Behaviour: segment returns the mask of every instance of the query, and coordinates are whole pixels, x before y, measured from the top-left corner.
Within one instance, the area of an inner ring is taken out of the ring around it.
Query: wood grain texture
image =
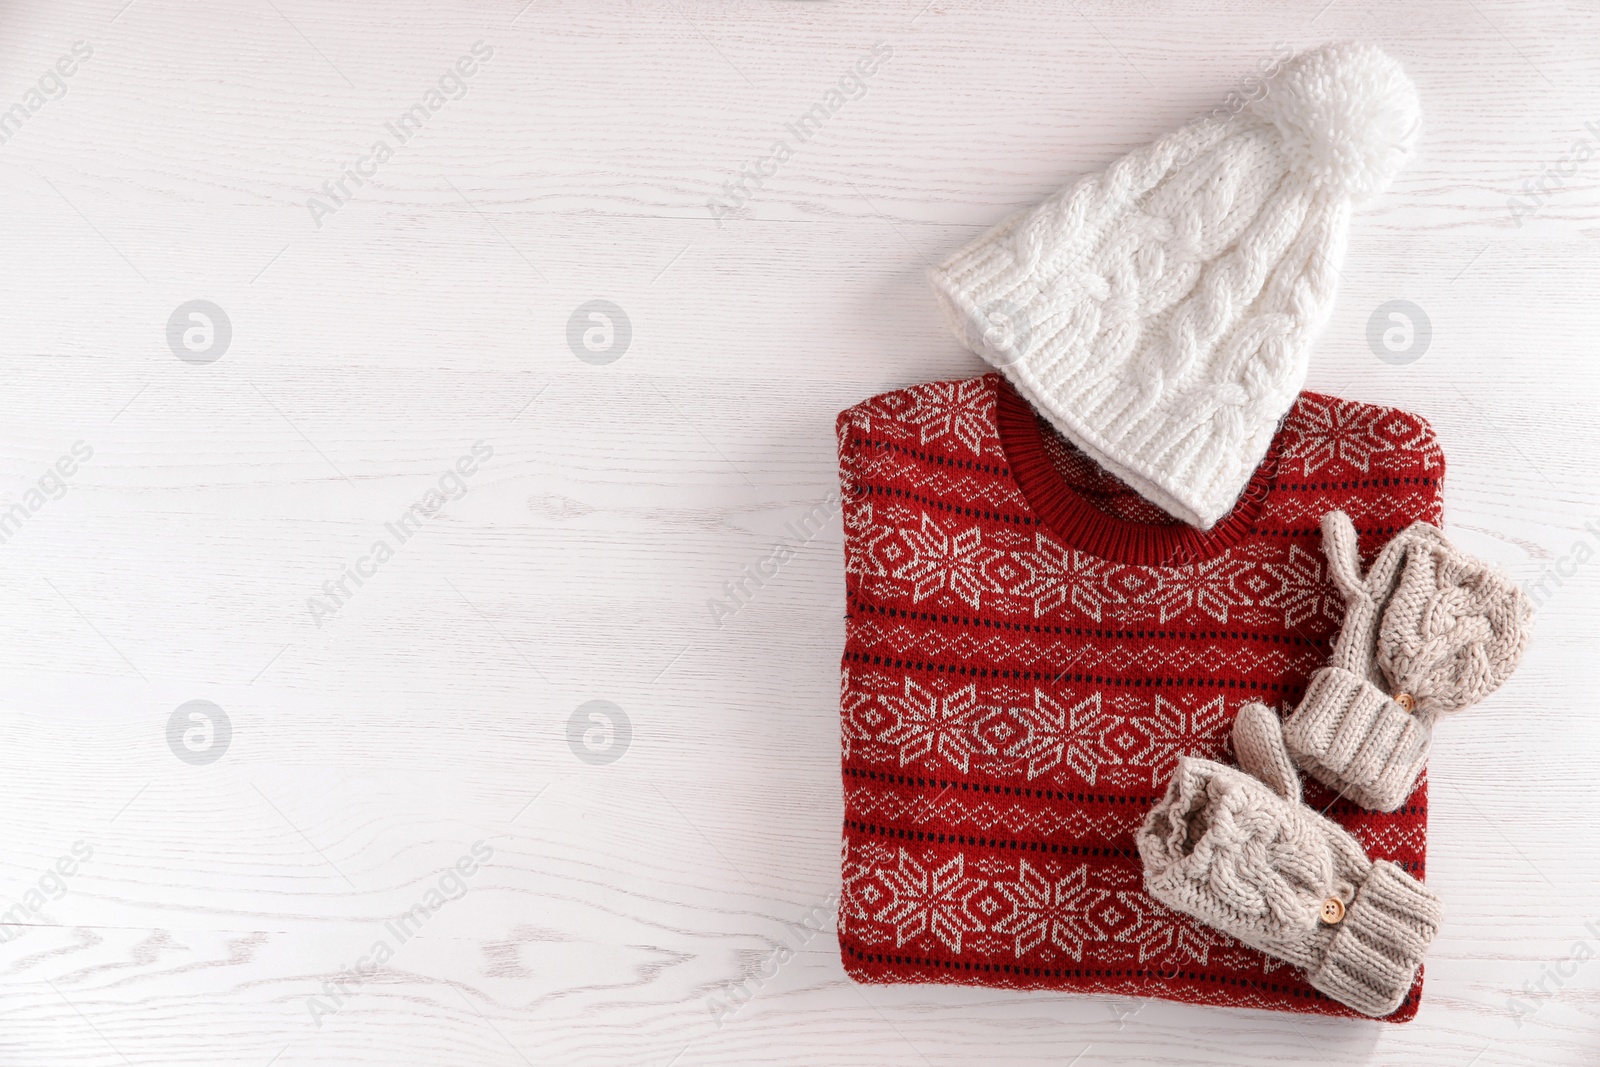
[[[0,546],[2,910],[37,901],[0,946],[0,1065],[716,1065],[1591,1064],[1600,1058],[1600,962],[1600,851],[1593,830],[1600,563],[1574,561],[1576,542],[1600,549],[1600,437],[1595,434],[1600,155],[1519,221],[1506,204],[1600,121],[1600,5],[1530,0],[1190,4],[573,0],[318,5],[298,0],[69,0],[10,4],[0,14],[0,111],[82,40],[94,54],[0,149],[7,241],[0,263],[0,513],[18,503],[77,441],[93,455]],[[1447,449],[1447,521],[1456,540],[1530,583],[1559,569],[1525,665],[1503,692],[1438,732],[1428,879],[1449,904],[1418,1019],[1405,1027],[1135,1001],[935,987],[856,987],[843,976],[827,915],[838,880],[837,674],[843,593],[837,518],[734,616],[717,624],[706,603],[836,485],[832,417],[857,399],[908,383],[980,372],[943,326],[922,270],[991,222],[1224,100],[1264,56],[1349,36],[1383,45],[1414,73],[1428,117],[1421,152],[1386,195],[1357,211],[1340,299],[1316,352],[1310,387],[1426,414]],[[893,53],[853,99],[719,226],[706,203],[880,41]],[[494,54],[319,227],[306,205],[481,40]],[[330,616],[307,607],[478,442],[493,456]],[[1407,367],[1379,362],[1366,343],[1367,318],[1390,299],[1413,300],[1432,323],[1430,350]],[[174,358],[165,333],[172,310],[197,297],[225,308],[234,334],[224,358],[204,366]],[[167,746],[173,709],[200,698],[225,708],[234,734],[223,759],[191,766]],[[591,366],[567,347],[568,316],[593,298],[624,308],[633,339],[617,362]],[[613,701],[632,723],[625,757],[594,766],[568,746],[568,718],[587,700]],[[493,853],[405,940],[388,926],[434,891],[477,842]],[[334,1001],[326,987],[382,941],[394,956]],[[1544,978],[1536,1012],[1517,1023],[1508,999]],[[54,874],[78,842],[92,857]]]

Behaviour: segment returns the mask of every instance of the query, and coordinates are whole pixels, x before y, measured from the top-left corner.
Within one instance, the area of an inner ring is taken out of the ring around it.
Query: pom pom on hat
[[[1410,156],[1422,121],[1417,89],[1398,62],[1374,46],[1338,42],[1305,54],[1287,66],[1250,111],[1277,129],[1291,166],[1309,180],[1360,201],[1381,192]]]

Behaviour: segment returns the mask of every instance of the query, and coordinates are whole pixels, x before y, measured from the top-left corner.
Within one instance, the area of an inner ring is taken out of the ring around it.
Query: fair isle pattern
[[[856,633],[861,651],[899,657],[952,658],[980,662],[1004,651],[1017,663],[1036,670],[1048,666],[1058,670],[1079,667],[1090,662],[1118,674],[1142,672],[1153,675],[1162,670],[1186,676],[1196,671],[1224,671],[1248,674],[1263,671],[1276,675],[1297,672],[1308,674],[1326,660],[1326,652],[1311,645],[1252,647],[1221,640],[1169,649],[1124,642],[1107,651],[1077,643],[1063,648],[1060,637],[1049,636],[1065,628],[1038,628],[1047,632],[1029,635],[937,631],[919,627],[915,622],[870,618],[862,620]]]
[[[1248,534],[1219,551],[1191,553],[1156,566],[1086,549],[1041,514],[1015,475],[997,412],[1007,386],[993,375],[883,393],[839,416],[848,606],[840,708],[846,814],[839,940],[848,973],[862,981],[936,981],[1109,993],[1342,1015],[1350,1011],[1314,990],[1292,969],[1160,904],[1144,892],[1133,835],[1183,755],[1230,761],[1225,738],[1240,705],[1255,698],[1286,711],[1297,702],[1311,673],[1324,664],[1344,609],[1319,547],[1318,521],[1334,507],[1353,516],[1366,554],[1415,519],[1438,522],[1443,461],[1425,421],[1401,412],[1304,393],[1286,418],[1275,447],[1276,469]],[[1392,815],[1365,811],[1312,785],[1307,800],[1351,831],[1370,853],[1423,875],[1426,783]],[[1414,1015],[1420,983],[1392,1020]]]
[[[1327,578],[1321,550],[1291,543],[1286,554],[1271,544],[1247,544],[1219,558],[1158,569],[1113,563],[1065,546],[1043,529],[1030,540],[1021,540],[1013,529],[986,530],[983,523],[942,522],[931,513],[904,506],[889,506],[876,513],[868,502],[859,516],[860,538],[847,541],[847,573],[873,577],[876,592],[917,604],[945,592],[971,612],[993,607],[1009,615],[1026,610],[1035,620],[1082,615],[1098,622],[1110,607],[1125,621],[1145,623],[1237,623],[1247,626],[1280,624],[1291,630],[1318,616],[1336,624],[1343,617],[1344,603]]]
[[[1418,453],[1425,472],[1442,468],[1442,457],[1428,446],[1431,442],[1431,430],[1414,417],[1402,412],[1390,410],[1376,416],[1370,406],[1313,394],[1304,394],[1300,402],[1301,425],[1284,456],[1298,463],[1302,474],[1311,475],[1328,466],[1340,462],[1366,474],[1374,456],[1398,451]]]
[[[1083,963],[1086,952],[1108,950],[1118,962],[1149,967],[1205,965],[1212,950],[1237,942],[1159,903],[1142,891],[1139,872],[1093,864],[1046,859],[988,857],[969,862],[966,854],[867,842],[853,855],[847,838],[842,875],[844,887],[838,926],[864,944],[897,948],[941,947],[956,955],[966,952],[1004,967],[1017,960],[1036,960],[1048,964]]]
[[[981,772],[1068,789],[1093,786],[1103,781],[1140,782],[1155,790],[1163,786],[1182,755],[1201,755],[1218,760],[1231,713],[1223,695],[1116,693],[1091,692],[1078,701],[1065,701],[1049,689],[1024,690],[1002,685],[985,687],[981,699],[976,682],[955,688],[938,679],[925,686],[910,676],[902,679],[903,691],[873,692],[864,676],[844,697],[842,722],[846,748],[866,760],[930,775]]]
[[[979,799],[948,794],[907,794],[867,784],[846,786],[845,803],[859,816],[873,822],[921,826],[937,824],[953,828],[1018,835],[1054,836],[1065,833],[1075,839],[1108,842],[1133,835],[1144,813],[1123,808],[1094,809],[1078,805],[1058,809],[1028,804],[1017,799],[989,796]]]

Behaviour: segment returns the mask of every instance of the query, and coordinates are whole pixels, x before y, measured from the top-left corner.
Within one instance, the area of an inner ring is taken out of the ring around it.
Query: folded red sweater
[[[998,374],[885,392],[838,416],[848,596],[841,706],[845,811],[839,941],[846,970],[859,982],[947,982],[1127,995],[1337,1015],[1356,1014],[1312,989],[1293,969],[1160,904],[1144,892],[1134,833],[1182,755],[1231,761],[1225,739],[1240,704],[1258,699],[1287,713],[1328,654],[1344,609],[1320,552],[1319,518],[1335,508],[1353,517],[1367,561],[1395,533],[1417,520],[1438,524],[1444,459],[1425,420],[1400,411],[1303,392],[1234,512],[1206,532],[1178,524],[1101,470],[1047,427]],[[1350,830],[1374,858],[1390,859],[1422,879],[1426,825],[1426,779],[1394,814],[1366,811],[1308,781],[1306,801]],[[1418,983],[1391,1021],[1415,1015],[1422,978]]]

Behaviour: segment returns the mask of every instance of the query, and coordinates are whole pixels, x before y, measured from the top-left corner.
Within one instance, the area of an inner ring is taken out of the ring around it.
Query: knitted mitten
[[[1302,702],[1284,725],[1285,740],[1296,762],[1315,777],[1368,808],[1394,812],[1409,796],[1427,758],[1433,724],[1440,715],[1475,704],[1501,685],[1520,661],[1530,627],[1532,608],[1527,596],[1509,579],[1452,546],[1434,526],[1417,522],[1393,538],[1382,550],[1364,579],[1361,575],[1355,530],[1347,515],[1334,510],[1323,517],[1322,530],[1331,576],[1347,603],[1346,616],[1329,665],[1314,674]]]
[[[1137,836],[1147,892],[1163,903],[1305,971],[1311,985],[1332,998],[1369,1016],[1388,1015],[1402,1004],[1443,915],[1440,900],[1391,861],[1373,862],[1350,834],[1300,802],[1300,783],[1285,749],[1278,717],[1262,704],[1242,707],[1233,727],[1233,743],[1244,771],[1192,756],[1182,758],[1163,800],[1149,813]]]

